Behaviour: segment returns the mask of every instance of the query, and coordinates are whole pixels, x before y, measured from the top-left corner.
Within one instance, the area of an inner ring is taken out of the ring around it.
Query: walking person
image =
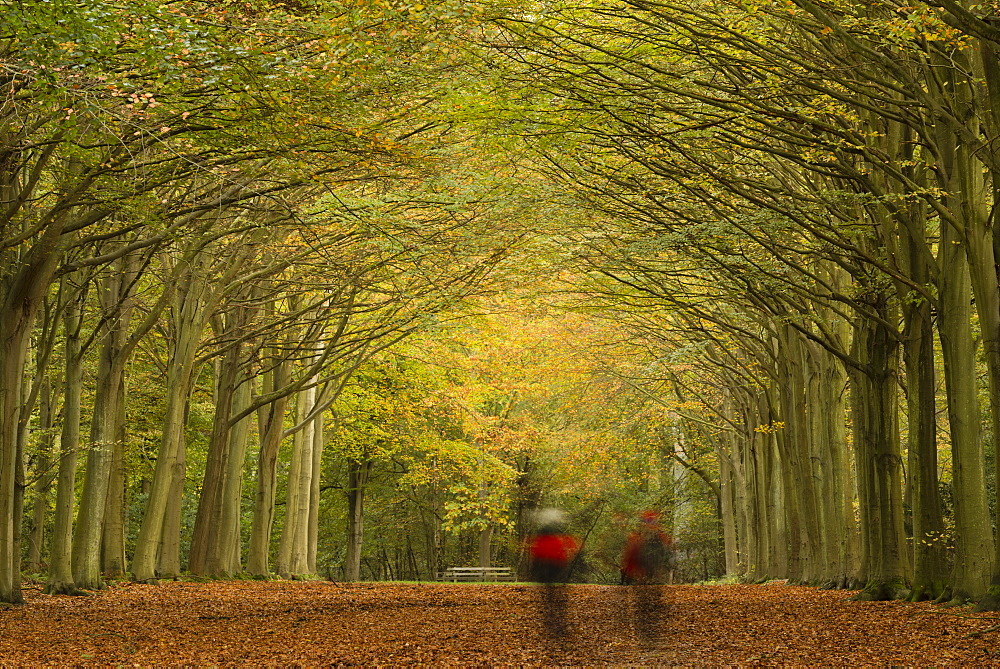
[[[568,636],[568,627],[566,618],[567,596],[565,586],[571,566],[579,550],[580,545],[576,538],[566,532],[563,513],[555,509],[546,509],[539,513],[538,520],[539,526],[529,545],[530,567],[532,579],[542,585],[542,611],[543,623],[549,636],[561,640]]]
[[[630,587],[633,595],[633,606],[632,613],[636,631],[642,643],[652,643],[657,638],[660,625],[665,612],[662,599],[663,584],[672,579],[673,543],[671,537],[660,527],[658,511],[645,511],[640,516],[638,525],[628,535],[621,563],[622,584]]]

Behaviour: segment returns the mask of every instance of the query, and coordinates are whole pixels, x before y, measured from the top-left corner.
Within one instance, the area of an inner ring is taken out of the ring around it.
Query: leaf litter
[[[1000,663],[998,615],[972,613],[969,607],[945,608],[928,603],[850,601],[850,592],[782,585],[665,586],[654,639],[636,636],[632,590],[619,586],[567,585],[568,637],[554,638],[542,624],[541,586],[521,584],[340,583],[317,581],[234,581],[201,583],[179,581],[159,585],[119,584],[89,597],[47,596],[34,589],[26,590],[27,605],[0,610],[0,660],[1,664],[148,665],[244,665],[248,664],[351,665],[455,664],[472,665],[632,664],[739,665],[979,665]]]

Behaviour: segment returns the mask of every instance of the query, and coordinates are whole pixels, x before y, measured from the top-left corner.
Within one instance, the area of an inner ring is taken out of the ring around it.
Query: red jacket
[[[535,537],[530,546],[530,553],[533,560],[549,562],[555,564],[566,565],[572,560],[579,548],[579,544],[575,538],[566,534],[542,534]]]
[[[622,561],[622,570],[627,578],[632,581],[641,582],[654,575],[654,573],[665,566],[664,564],[650,564],[650,556],[647,550],[647,543],[652,542],[658,543],[662,548],[664,555],[672,549],[672,539],[658,527],[648,527],[630,533],[627,539]]]

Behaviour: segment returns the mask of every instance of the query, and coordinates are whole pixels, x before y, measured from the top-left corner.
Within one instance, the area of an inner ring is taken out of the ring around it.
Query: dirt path
[[[847,593],[786,586],[672,586],[665,589],[665,614],[660,622],[658,638],[643,644],[633,629],[628,589],[609,586],[570,586],[568,590],[570,637],[564,642],[548,638],[541,624],[537,586],[513,585],[367,584],[343,585],[325,582],[178,582],[158,586],[124,585],[91,597],[50,597],[29,589],[26,607],[0,610],[0,662],[4,664],[193,664],[200,665],[293,664],[667,664],[705,665],[734,664],[963,665],[1000,663],[997,631],[969,638],[999,621],[971,614],[965,609],[943,609],[926,604],[850,602]]]

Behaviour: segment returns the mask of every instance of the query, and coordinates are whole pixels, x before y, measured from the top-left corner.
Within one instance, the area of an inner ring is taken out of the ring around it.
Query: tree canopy
[[[560,507],[585,547],[574,578],[617,583],[623,539],[638,512],[655,509],[677,542],[679,579],[773,579],[857,590],[866,599],[906,598],[1000,606],[1000,454],[1000,279],[995,238],[1000,88],[996,3],[959,1],[735,0],[589,2],[344,0],[112,2],[6,2],[0,29],[0,583],[0,601],[20,603],[22,574],[43,573],[50,593],[102,588],[109,577],[149,582],[183,575],[433,580],[446,566],[503,564],[525,573],[524,543],[541,508]]]

